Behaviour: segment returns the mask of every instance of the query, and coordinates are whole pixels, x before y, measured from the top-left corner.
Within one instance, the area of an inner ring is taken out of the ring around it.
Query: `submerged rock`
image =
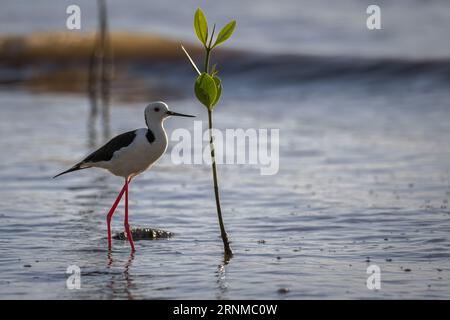
[[[132,231],[133,240],[148,240],[165,239],[169,238],[173,236],[173,233],[171,232],[159,229],[147,228],[133,228]],[[126,240],[127,238],[126,233],[124,232],[119,232],[121,233],[116,233],[113,237],[113,239],[120,240]]]
[[[280,288],[276,291],[280,294],[286,294],[290,292],[290,289],[288,288]]]

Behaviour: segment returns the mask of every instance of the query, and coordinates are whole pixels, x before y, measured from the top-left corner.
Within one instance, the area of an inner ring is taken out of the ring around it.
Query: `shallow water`
[[[261,0],[258,7],[235,0],[222,5],[187,0],[184,6],[171,6],[164,2],[135,0],[124,11],[122,1],[109,1],[111,29],[162,33],[192,41],[192,7],[203,5],[211,19],[222,23],[237,16],[239,29],[230,45],[271,54],[247,55],[220,63],[224,89],[223,99],[215,112],[217,128],[280,128],[280,171],[274,176],[261,176],[258,166],[219,165],[224,217],[236,256],[224,265],[215,209],[210,169],[207,165],[173,165],[169,150],[157,165],[131,183],[130,220],[131,226],[159,228],[176,233],[172,239],[136,242],[137,252],[132,256],[126,241],[114,240],[112,254],[108,256],[105,217],[123,182],[101,170],[84,170],[52,181],[51,177],[74,163],[103,141],[99,123],[96,137],[89,129],[88,102],[82,95],[33,93],[33,86],[0,86],[0,298],[110,299],[199,298],[207,299],[414,298],[450,299],[450,172],[449,45],[447,39],[449,18],[446,1],[400,1],[382,4],[384,27],[379,33],[369,33],[364,25],[366,2],[351,0],[332,5],[330,1],[285,1],[281,4]],[[189,67],[159,65],[157,60],[154,65],[130,65],[128,79],[144,78],[143,89],[166,88],[149,96],[167,101],[174,111],[195,114],[205,122],[205,110],[196,103],[187,81],[192,81]],[[1,32],[65,31],[60,15],[70,1],[41,1],[42,11],[15,1],[6,1],[0,15]],[[110,126],[113,134],[144,126],[143,111],[146,102],[135,103],[113,100]],[[13,70],[5,63],[0,71],[0,80],[18,77],[20,81],[50,66],[27,66]],[[81,290],[66,289],[66,268],[72,264],[81,267]],[[381,268],[381,290],[373,291],[366,289],[367,267],[374,264]],[[95,26],[95,11],[92,1],[79,1],[83,11],[85,32]],[[168,134],[178,127],[193,130],[192,119],[171,119],[167,123]],[[122,232],[123,208],[122,204],[113,219],[113,231]],[[133,95],[133,83],[124,89],[113,82],[113,90],[122,89]]]
[[[0,298],[209,298],[228,299],[253,298],[450,298],[450,250],[449,230],[450,166],[448,93],[445,89],[415,93],[414,97],[396,90],[384,91],[382,98],[368,100],[365,94],[348,89],[345,93],[335,86],[325,94],[321,88],[276,95],[263,96],[264,104],[253,102],[252,95],[226,96],[216,115],[216,125],[221,128],[235,128],[237,115],[243,128],[280,128],[280,172],[272,176],[260,176],[258,167],[225,165],[219,166],[225,219],[236,255],[227,266],[223,262],[208,165],[172,165],[168,152],[154,169],[137,178],[131,185],[130,205],[131,225],[138,227],[156,227],[174,232],[176,236],[169,240],[137,241],[137,253],[132,257],[126,241],[115,240],[111,257],[107,252],[105,216],[123,181],[100,170],[87,170],[52,180],[52,176],[88,153],[90,139],[87,128],[88,109],[86,99],[77,96],[35,95],[18,90],[0,94],[1,125],[0,156],[1,201],[0,208]],[[143,104],[115,104],[112,110],[112,131],[116,133],[143,125]],[[366,289],[366,267],[375,263],[382,269],[382,288],[378,292]],[[204,110],[190,99],[168,101],[177,111],[196,114],[206,121]],[[81,269],[81,290],[66,290],[66,267],[77,264]],[[174,119],[167,122],[169,133],[179,126],[192,130],[192,120]],[[122,231],[123,207],[119,207],[113,222],[113,231]],[[288,294],[278,293],[279,288],[289,288]]]

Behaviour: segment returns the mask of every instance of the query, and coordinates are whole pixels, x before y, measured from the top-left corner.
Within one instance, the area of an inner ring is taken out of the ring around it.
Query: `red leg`
[[[111,220],[114,213],[126,189],[127,185],[125,184],[122,189],[115,201],[113,205],[107,215],[107,220],[108,240],[108,250],[110,250],[112,249],[111,230]]]
[[[126,180],[125,183],[125,215],[124,224],[127,235],[128,240],[129,240],[132,251],[133,253],[135,250],[134,244],[133,240],[132,233],[129,226],[128,219],[128,188],[129,180]]]

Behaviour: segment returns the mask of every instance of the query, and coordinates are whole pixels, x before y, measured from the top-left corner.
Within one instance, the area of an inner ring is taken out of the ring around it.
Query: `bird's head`
[[[166,103],[162,102],[163,101],[159,101],[157,102],[153,102],[148,105],[145,110],[145,119],[148,127],[150,121],[155,122],[160,122],[167,118],[168,117],[173,116],[192,117],[196,117],[192,115],[183,114],[171,111],[169,109]]]

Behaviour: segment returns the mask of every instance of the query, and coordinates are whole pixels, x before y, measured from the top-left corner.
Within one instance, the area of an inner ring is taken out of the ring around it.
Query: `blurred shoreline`
[[[86,62],[92,53],[96,36],[95,32],[87,33],[47,32],[49,33],[36,33],[24,35],[0,35],[0,60],[3,64],[20,65],[36,63],[55,62]],[[112,32],[110,37],[112,47],[114,51],[114,58],[116,61],[127,60],[140,60],[145,61],[149,59],[166,60],[178,60],[184,57],[179,47],[182,42],[178,40],[160,36],[153,34],[141,34],[122,32]],[[199,47],[186,43],[182,44],[194,54],[200,53]]]
[[[88,79],[88,67],[96,39],[96,33],[76,33],[51,32],[23,35],[16,35],[0,36],[0,87],[22,86],[34,92],[62,92],[85,93]],[[153,34],[141,34],[122,32],[111,32],[110,37],[114,65],[113,80],[113,87],[119,99],[147,100],[148,96],[162,94],[176,96],[180,94],[173,84],[156,81],[148,74],[163,75],[165,79],[173,78],[173,69],[187,68],[187,75],[191,75],[191,71],[180,45],[184,46],[198,62],[201,58],[201,48],[190,43]],[[228,50],[219,50],[217,57],[222,60],[239,55],[238,51]],[[149,94],[149,88],[155,92]]]
[[[446,86],[450,83],[450,59],[375,58],[346,56],[329,56],[290,54],[271,54],[220,48],[215,56],[215,62],[225,70],[221,75],[228,78],[226,83],[238,90],[245,88],[249,93],[262,88],[296,88],[300,86],[337,81],[339,85],[388,86],[435,88]],[[89,61],[94,45],[96,33],[81,33],[51,32],[20,35],[0,36],[0,88],[20,87],[35,92],[56,92],[86,94]],[[195,75],[179,46],[184,45],[198,64],[202,58],[201,48],[190,43],[153,34],[142,33],[112,32],[110,36],[114,65],[112,83],[113,98],[124,101],[144,101],[161,96],[172,98],[184,97],[192,87],[185,87],[186,80],[190,82]]]

